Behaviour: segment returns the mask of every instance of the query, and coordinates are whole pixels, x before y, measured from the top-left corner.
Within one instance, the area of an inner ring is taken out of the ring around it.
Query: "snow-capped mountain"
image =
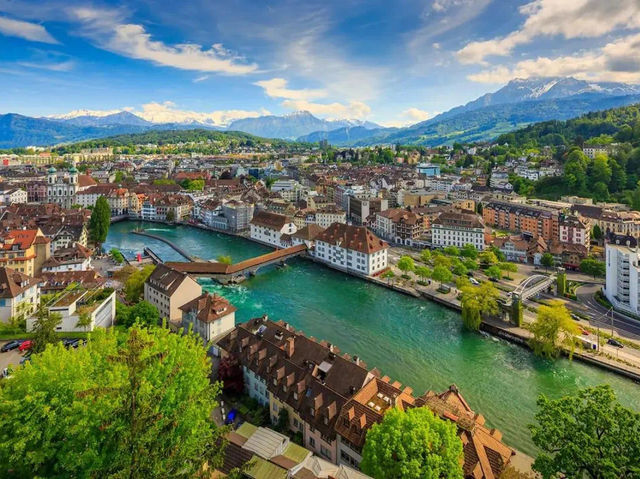
[[[50,118],[65,122],[73,125],[87,127],[101,127],[119,125],[146,126],[152,125],[152,123],[134,114],[127,111],[111,112],[93,112],[85,110],[77,110],[68,114],[51,117]]]

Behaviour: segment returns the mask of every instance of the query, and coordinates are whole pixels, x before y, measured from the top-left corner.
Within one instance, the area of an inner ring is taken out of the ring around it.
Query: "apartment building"
[[[508,202],[496,201],[489,201],[483,205],[482,215],[485,224],[497,228],[509,231],[521,233],[527,233],[534,237],[541,237],[548,242],[559,237],[559,215],[557,210],[529,205]]]
[[[387,251],[389,247],[387,243],[376,236],[364,226],[357,226],[335,223],[315,237],[315,258],[326,263],[334,268],[361,275],[374,275],[387,268]]]
[[[40,291],[38,279],[10,268],[4,267],[0,267],[0,322],[8,323],[12,318],[21,316],[25,318],[37,308],[40,302]]]
[[[370,218],[374,221],[376,213],[387,210],[388,208],[388,200],[381,198],[360,198],[353,196],[349,198],[349,204],[348,215],[350,220],[357,225],[366,225]]]
[[[30,276],[38,276],[42,271],[42,266],[50,257],[50,240],[44,236],[41,230],[37,229],[30,229],[26,230],[10,230],[0,234],[0,265],[7,267]]]
[[[186,330],[190,329],[202,337],[205,342],[213,341],[222,335],[227,333],[235,327],[235,312],[237,308],[230,304],[228,300],[218,295],[205,292],[203,294],[181,306],[182,316],[182,327]]]
[[[609,243],[605,246],[606,266],[606,278],[604,294],[613,306],[635,315],[640,315],[640,254],[638,250],[636,241],[635,245],[625,245]]]
[[[254,215],[250,223],[250,235],[251,239],[277,247],[286,247],[287,243],[281,239],[283,235],[289,236],[296,232],[297,228],[292,217],[288,216],[264,211],[260,211]]]
[[[158,310],[161,318],[166,318],[172,321],[182,321],[182,310],[179,308],[198,297],[202,294],[202,288],[194,279],[185,273],[177,271],[163,264],[159,264],[144,284],[144,300],[155,306]]]
[[[315,210],[314,218],[313,222],[322,228],[328,228],[331,224],[336,223],[346,223],[346,212],[338,207],[331,205],[327,206],[319,207]]]
[[[443,247],[452,246],[461,247],[467,244],[471,244],[481,251],[485,249],[485,238],[486,228],[481,218],[477,215],[473,213],[466,213],[450,211],[441,213],[431,224],[432,244],[435,247]]]
[[[411,211],[397,208],[393,208],[382,212],[377,213],[374,231],[384,239],[391,242],[408,246],[413,246],[424,232],[425,221],[423,217]]]

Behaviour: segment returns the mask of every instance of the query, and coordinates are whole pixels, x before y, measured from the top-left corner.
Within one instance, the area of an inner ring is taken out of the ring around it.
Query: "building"
[[[432,243],[434,247],[444,247],[451,246],[462,247],[467,244],[471,244],[481,251],[485,249],[485,226],[481,218],[474,213],[450,212],[443,212],[431,223]]]
[[[0,267],[0,322],[8,323],[12,318],[21,316],[25,318],[37,308],[40,302],[40,289],[38,285],[38,280],[28,275],[6,267]]]
[[[616,309],[620,309],[635,315],[640,315],[640,254],[637,249],[637,241],[635,246],[630,246],[618,244],[608,243],[605,248],[606,262],[606,280],[604,293],[608,300]]]
[[[47,176],[47,203],[56,203],[60,205],[64,208],[71,208],[76,202],[75,197],[79,190],[78,170],[73,165],[69,170],[67,174],[60,174],[53,166],[49,168]]]
[[[250,238],[256,241],[278,247],[287,247],[286,242],[282,240],[282,235],[291,235],[297,231],[293,218],[285,215],[264,211],[260,211],[254,215],[250,223]]]
[[[227,333],[235,327],[235,312],[237,309],[224,298],[215,294],[205,293],[181,306],[182,316],[182,327],[186,329],[192,328],[193,331],[201,336],[205,342],[213,341],[222,335]]]
[[[425,223],[424,218],[411,211],[397,208],[393,208],[377,213],[374,231],[383,238],[388,241],[398,244],[409,246],[413,246],[424,232]]]
[[[349,199],[349,217],[352,222],[357,225],[366,225],[370,217],[375,221],[375,216],[377,212],[385,211],[388,207],[388,200],[381,198],[359,198],[352,195]]]
[[[588,158],[593,159],[598,155],[602,154],[607,155],[612,151],[613,147],[608,145],[584,145],[582,149],[583,152]]]
[[[315,258],[337,269],[352,273],[363,275],[374,275],[387,268],[387,252],[389,245],[371,232],[365,226],[357,226],[335,223],[315,237]]]
[[[11,268],[17,271],[30,276],[38,276],[42,271],[42,266],[50,257],[50,240],[44,236],[42,232],[38,229],[30,229],[28,230],[11,230],[0,234],[0,265]]]
[[[144,300],[152,304],[158,309],[160,317],[169,319],[171,321],[178,322],[182,320],[182,312],[179,308],[202,294],[202,288],[195,280],[185,273],[177,271],[163,264],[159,264],[146,281],[144,287]]]
[[[591,228],[590,223],[587,219],[579,217],[578,215],[570,215],[560,214],[558,225],[559,231],[559,241],[563,243],[581,245],[589,249],[591,236]]]
[[[322,228],[328,228],[331,224],[336,223],[346,223],[346,212],[343,210],[333,205],[326,205],[328,206],[318,207],[315,211],[313,222]]]
[[[559,215],[558,211],[553,209],[515,203],[498,201],[490,201],[483,205],[482,215],[485,224],[497,228],[509,231],[521,233],[526,233],[534,237],[542,237],[545,241],[549,242],[559,237]]]
[[[50,313],[58,314],[62,317],[60,322],[56,327],[56,332],[78,332],[93,331],[96,327],[107,328],[113,326],[115,321],[116,305],[116,292],[112,289],[106,289],[98,288],[93,290],[70,291],[64,294],[53,303],[47,307]],[[27,331],[32,331],[35,324],[36,318],[27,318]]]
[[[0,191],[0,200],[2,205],[8,205],[18,203],[28,203],[28,195],[27,191],[19,188],[7,188]]]
[[[223,215],[227,220],[228,229],[233,232],[240,232],[249,229],[249,226],[254,214],[254,206],[253,204],[235,200],[227,201],[222,205]]]
[[[421,163],[416,166],[416,170],[420,175],[424,175],[429,177],[434,176],[440,176],[440,165],[425,163]]]

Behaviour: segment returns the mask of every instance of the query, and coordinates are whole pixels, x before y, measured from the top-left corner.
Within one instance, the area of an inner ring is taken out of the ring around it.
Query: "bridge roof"
[[[290,255],[300,253],[307,249],[306,245],[302,244],[287,248],[281,249],[231,265],[221,263],[203,262],[171,262],[165,263],[167,266],[178,271],[190,274],[234,274],[256,266],[290,256]]]

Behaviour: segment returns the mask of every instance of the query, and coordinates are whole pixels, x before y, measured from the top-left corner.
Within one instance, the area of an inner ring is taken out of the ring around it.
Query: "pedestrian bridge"
[[[307,249],[306,244],[302,244],[282,249],[279,249],[269,253],[233,264],[227,264],[216,262],[167,262],[166,265],[176,270],[195,276],[209,277],[221,283],[238,282],[246,278],[246,276],[253,275],[262,267],[274,264],[282,264],[288,259],[305,253]]]
[[[519,297],[521,301],[525,301],[531,297],[536,295],[544,291],[553,284],[556,279],[555,275],[548,275],[536,274],[531,276],[519,284],[516,289],[512,293],[512,297]]]

